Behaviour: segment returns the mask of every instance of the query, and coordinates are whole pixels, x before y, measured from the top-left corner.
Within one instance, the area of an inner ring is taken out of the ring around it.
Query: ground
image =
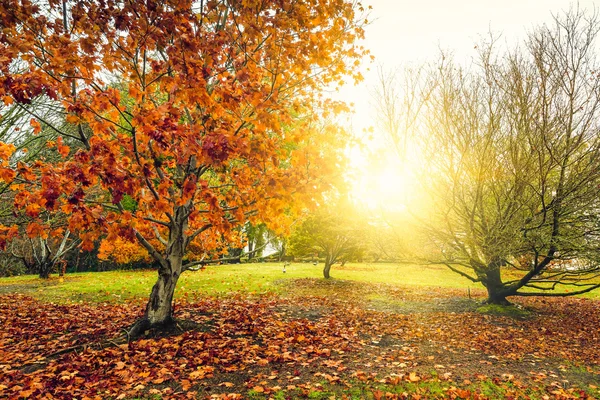
[[[175,303],[179,324],[167,332],[148,332],[144,338],[128,342],[123,332],[143,311],[143,296],[124,281],[113,287],[105,284],[103,293],[85,292],[93,283],[119,273],[78,275],[43,283],[32,277],[0,280],[0,398],[57,398],[140,399],[185,398],[312,399],[481,398],[600,398],[600,302],[591,298],[513,299],[516,307],[500,308],[481,307],[484,291],[447,278],[442,285],[430,286],[399,272],[407,284],[389,283],[362,281],[361,268],[375,274],[389,267],[350,265],[333,272],[340,277],[329,281],[305,277],[312,271],[318,277],[318,267],[298,266],[284,276],[277,265],[247,266],[249,279],[257,279],[264,290],[257,290],[256,282],[239,283],[243,276],[243,266],[230,267],[237,272],[215,284],[216,292],[182,290]],[[126,272],[127,279],[142,279],[151,272]],[[187,282],[188,288],[216,275],[208,274]],[[217,267],[219,273],[227,274],[227,267]],[[220,290],[229,286],[237,286],[233,291]],[[130,288],[129,296],[118,288]]]

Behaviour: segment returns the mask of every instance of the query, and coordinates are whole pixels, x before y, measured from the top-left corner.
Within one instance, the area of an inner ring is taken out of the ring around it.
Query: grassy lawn
[[[131,271],[89,272],[67,274],[62,282],[55,276],[46,283],[32,275],[20,276],[0,279],[0,285],[6,286],[4,291],[9,291],[11,286],[16,290],[24,291],[37,298],[53,301],[117,301],[147,297],[156,279],[156,271],[152,270]],[[283,281],[304,278],[321,278],[322,264],[315,266],[311,263],[293,263],[286,268],[286,273],[282,272],[283,263],[254,263],[208,266],[204,270],[183,273],[178,284],[176,296],[204,296],[221,295],[233,292],[239,293],[258,294],[270,292],[283,294],[284,286],[280,285]],[[480,287],[442,266],[425,266],[413,264],[348,264],[344,267],[334,266],[332,272],[333,279],[392,284],[397,285],[443,287],[464,289]]]
[[[95,302],[118,301],[147,298],[156,279],[156,270],[143,270],[129,271],[120,271],[76,273],[69,274],[61,281],[55,274],[49,281],[45,282],[32,275],[4,278],[0,278],[0,293],[18,291],[30,294],[36,298],[52,301],[88,301]],[[208,266],[203,270],[184,273],[180,279],[175,297],[216,296],[225,295],[229,293],[256,294],[273,293],[286,295],[284,282],[302,278],[322,278],[322,263],[315,266],[311,263],[293,263],[286,268],[286,273],[282,272],[283,263],[251,263]],[[386,284],[410,287],[450,288],[463,290],[465,294],[469,291],[480,292],[484,289],[480,284],[474,283],[440,265],[429,265],[386,263],[369,264],[365,263],[351,263],[344,266],[333,266],[332,273],[334,280],[343,280]],[[581,297],[600,298],[600,291],[594,291]]]

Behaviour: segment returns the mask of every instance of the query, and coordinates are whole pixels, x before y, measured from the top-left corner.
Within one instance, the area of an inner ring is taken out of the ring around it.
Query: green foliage
[[[337,262],[341,262],[362,260],[367,249],[366,240],[366,233],[367,223],[353,207],[348,202],[340,201],[339,203],[322,207],[307,217],[299,227],[295,230],[290,238],[290,245],[291,253],[297,257],[312,257],[317,256],[325,259],[325,265],[324,276],[328,278],[328,268]]]
[[[262,256],[266,243],[267,239],[266,235],[268,230],[265,224],[262,223],[258,224],[247,223],[244,228],[244,232],[246,236],[247,240],[248,250],[248,259],[251,260],[258,258]]]
[[[21,275],[27,272],[23,264],[19,261],[12,257],[7,254],[0,255],[0,277],[8,277]]]
[[[121,204],[125,210],[133,212],[135,212],[137,208],[137,203],[135,199],[134,199],[130,196],[126,194],[125,194],[121,200]]]

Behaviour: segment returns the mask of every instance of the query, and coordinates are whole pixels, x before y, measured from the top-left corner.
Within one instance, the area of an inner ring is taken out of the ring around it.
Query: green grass
[[[446,266],[436,265],[402,264],[394,263],[371,264],[364,263],[362,264],[348,264],[343,267],[335,266],[331,269],[333,278],[382,283],[387,283],[399,285],[463,288],[472,287],[480,287],[467,279],[451,271]]]
[[[259,400],[272,398],[274,399],[295,398],[322,399],[342,398],[353,399],[376,399],[375,392],[378,391],[382,398],[386,398],[385,393],[402,396],[409,394],[417,394],[416,398],[437,399],[450,398],[449,389],[457,386],[455,382],[442,381],[437,379],[432,379],[415,383],[403,381],[398,384],[366,383],[358,381],[350,381],[344,386],[326,383],[322,383],[319,388],[315,388],[303,393],[298,389],[285,391],[281,390],[270,394],[258,393],[251,389],[245,395],[250,399]],[[463,387],[462,391],[453,395],[466,394],[468,399],[477,394],[482,394],[491,398],[505,398],[508,390],[515,390],[511,382],[502,382],[494,383],[491,379],[479,380]],[[528,388],[524,390],[534,398],[540,398],[544,393],[543,388]]]
[[[55,276],[46,282],[32,275],[4,278],[0,279],[0,285],[18,285],[21,292],[27,292],[37,297],[55,301],[79,300],[103,302],[108,301],[119,301],[147,297],[156,279],[156,271],[151,270],[76,273],[68,274],[62,282]],[[211,295],[223,295],[234,292],[252,294],[279,293],[283,290],[282,281],[303,278],[322,278],[322,263],[315,266],[311,263],[293,263],[286,268],[286,273],[282,272],[283,263],[253,263],[211,266],[203,270],[184,273],[178,283],[176,296]],[[440,266],[423,266],[412,264],[348,264],[343,267],[333,266],[332,273],[334,279],[421,286],[438,286],[464,288],[476,285]]]
[[[52,301],[91,301],[95,302],[118,301],[147,298],[158,274],[154,270],[132,271],[121,271],[77,273],[68,274],[62,282],[56,276],[45,282],[32,275],[6,278],[0,278],[0,287],[17,285],[19,292],[31,294],[36,297]],[[230,265],[210,266],[203,270],[183,273],[178,284],[176,296],[217,296],[232,293],[252,294],[281,293],[286,289],[280,282],[301,278],[321,278],[323,263],[315,266],[311,263],[293,263],[287,267],[286,274],[282,272],[283,263],[254,263]],[[481,285],[471,282],[443,266],[410,264],[384,263],[378,264],[352,263],[342,267],[336,265],[332,269],[332,275],[335,280],[343,280],[423,287],[441,287],[462,289],[482,289]],[[585,297],[600,298],[600,292],[592,292]]]

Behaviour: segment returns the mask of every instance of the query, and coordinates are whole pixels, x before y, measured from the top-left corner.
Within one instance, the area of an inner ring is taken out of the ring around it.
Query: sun
[[[403,163],[391,154],[381,159],[371,160],[370,164],[365,157],[353,157],[352,162],[356,175],[352,185],[352,195],[356,202],[372,209],[381,209],[393,211],[397,211],[406,210],[410,195],[415,185],[415,181],[414,174],[411,168]]]
[[[404,168],[392,165],[388,165],[374,177],[376,178],[373,182],[375,186],[374,191],[379,196],[389,200],[402,200],[403,196],[406,192],[406,189],[409,183],[409,178]]]

